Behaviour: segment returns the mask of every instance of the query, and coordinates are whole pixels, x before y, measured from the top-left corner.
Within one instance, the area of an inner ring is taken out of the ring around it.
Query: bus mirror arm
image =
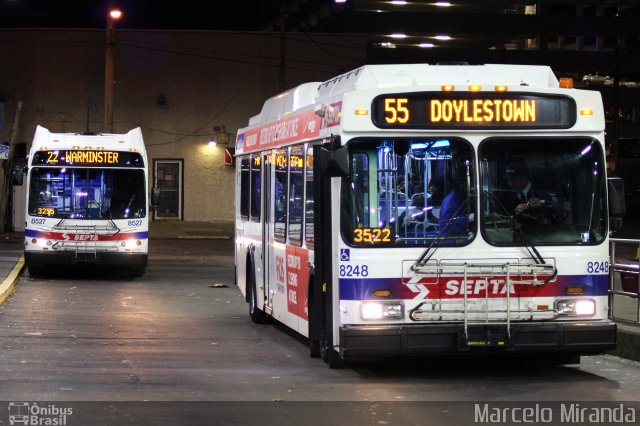
[[[322,175],[326,177],[347,177],[349,174],[348,152],[346,147],[340,147],[330,150],[323,147],[320,150],[320,160],[322,165],[321,170]]]
[[[160,196],[161,189],[158,187],[153,187],[151,193],[151,206],[152,208],[156,208],[159,206]]]

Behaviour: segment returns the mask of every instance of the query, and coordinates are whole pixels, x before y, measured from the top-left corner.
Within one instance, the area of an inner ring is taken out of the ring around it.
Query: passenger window
[[[289,193],[289,212],[288,217],[289,228],[288,232],[290,245],[301,246],[302,240],[303,199],[304,177],[304,152],[302,146],[291,147],[289,162],[290,178]]]

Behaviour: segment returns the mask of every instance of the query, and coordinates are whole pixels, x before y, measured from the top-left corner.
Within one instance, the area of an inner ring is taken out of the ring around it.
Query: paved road
[[[306,424],[320,424],[331,417],[355,424],[411,424],[419,424],[426,406],[434,415],[450,413],[434,424],[472,423],[473,408],[412,403],[416,401],[548,401],[640,401],[640,363],[611,356],[584,357],[581,366],[547,368],[523,363],[506,363],[464,358],[434,359],[382,364],[355,364],[351,368],[331,370],[321,360],[309,358],[306,342],[278,325],[257,326],[248,319],[247,308],[233,282],[233,259],[228,256],[215,256],[199,251],[202,256],[182,257],[175,254],[154,257],[146,275],[136,280],[106,275],[94,278],[77,272],[36,279],[24,274],[13,297],[0,308],[0,401],[178,401],[147,406],[146,413],[157,413],[148,424],[203,424],[201,418],[188,423],[189,415],[201,414],[204,419],[222,411],[243,424],[299,424],[295,416],[291,422],[282,422],[283,408],[307,419]],[[88,413],[102,412],[106,417],[135,408],[110,404],[86,409]],[[187,401],[218,401],[212,406],[178,405]],[[313,401],[312,405],[287,405],[299,401]],[[216,405],[222,401],[241,401],[234,405]],[[273,408],[272,401],[282,401],[280,408]],[[245,405],[249,400],[268,405]],[[122,418],[105,424],[122,424]],[[361,422],[363,415],[370,416],[368,422]],[[76,418],[80,425],[88,419]],[[164,423],[157,421],[160,412]]]

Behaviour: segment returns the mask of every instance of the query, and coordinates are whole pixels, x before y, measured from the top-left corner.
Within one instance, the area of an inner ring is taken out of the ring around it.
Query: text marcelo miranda
[[[556,421],[563,423],[574,423],[578,424],[591,423],[607,423],[636,424],[636,408],[625,406],[622,402],[616,406],[597,407],[593,406],[585,406],[578,403],[561,403],[556,410],[538,404],[528,407],[492,407],[488,404],[475,404],[474,419],[475,423],[550,423]]]

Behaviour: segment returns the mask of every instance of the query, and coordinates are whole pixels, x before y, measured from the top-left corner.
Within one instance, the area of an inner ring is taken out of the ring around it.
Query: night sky
[[[243,30],[264,30],[268,22],[277,17],[281,2],[277,0],[185,0],[181,1],[169,0],[0,0],[0,27],[9,28],[18,27],[87,28],[100,28],[105,26],[107,12],[110,6],[119,7],[124,13],[124,17],[118,23],[119,28],[159,29]]]

